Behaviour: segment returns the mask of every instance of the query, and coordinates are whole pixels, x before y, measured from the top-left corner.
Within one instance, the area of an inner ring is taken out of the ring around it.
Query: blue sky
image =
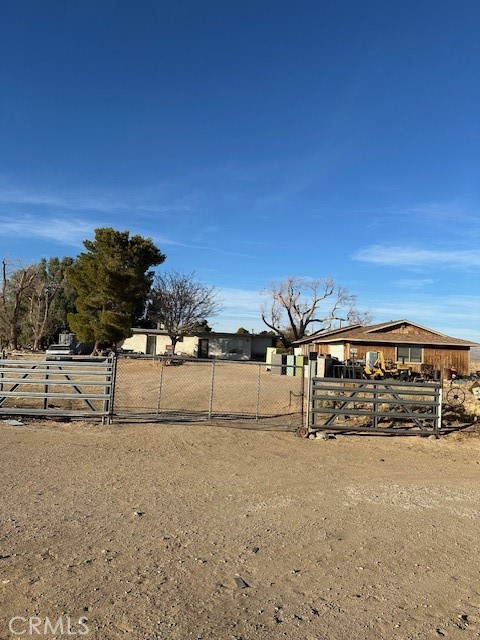
[[[358,1],[175,0],[97,1],[5,0],[0,2],[0,256],[29,263],[51,256],[76,256],[97,227],[109,226],[151,237],[168,258],[162,269],[196,273],[198,279],[220,289],[225,311],[211,322],[215,330],[235,331],[239,327],[263,331],[259,313],[260,291],[287,276],[331,277],[357,296],[360,308],[370,309],[376,322],[406,318],[454,336],[480,342],[480,8],[478,1]]]

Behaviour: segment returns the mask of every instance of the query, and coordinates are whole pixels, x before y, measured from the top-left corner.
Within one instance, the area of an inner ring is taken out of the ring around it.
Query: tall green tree
[[[71,329],[81,341],[94,343],[93,353],[97,353],[101,344],[113,346],[117,342],[131,335],[131,328],[135,317],[144,309],[153,279],[154,274],[151,268],[164,262],[165,256],[153,243],[151,239],[137,235],[131,236],[128,231],[118,231],[111,228],[96,228],[94,240],[85,240],[83,244],[87,252],[80,253],[74,263],[66,271],[67,279],[76,291],[76,312],[68,314],[68,322]]]
[[[205,319],[195,322],[191,325],[190,329],[190,333],[194,334],[198,334],[211,333],[212,331],[212,327],[207,323],[209,322]]]

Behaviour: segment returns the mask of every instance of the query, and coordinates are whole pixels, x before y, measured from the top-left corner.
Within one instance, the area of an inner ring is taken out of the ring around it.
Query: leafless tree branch
[[[358,310],[356,297],[344,288],[337,285],[333,279],[329,278],[313,279],[293,277],[289,277],[278,283],[272,283],[264,293],[265,300],[261,308],[262,321],[271,329],[280,335],[283,344],[287,347],[294,341],[302,338],[309,333],[309,328],[314,325],[319,330],[329,330],[342,313],[345,320],[351,323],[369,318],[369,313],[362,313]]]

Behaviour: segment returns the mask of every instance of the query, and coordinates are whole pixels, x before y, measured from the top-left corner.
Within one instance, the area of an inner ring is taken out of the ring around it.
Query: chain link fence
[[[265,424],[297,428],[303,425],[306,397],[306,382],[303,366],[293,367],[273,370],[264,363],[189,359],[165,357],[119,357],[117,365],[114,405],[114,417],[129,419],[137,418],[155,420],[220,420],[237,419],[261,421]]]

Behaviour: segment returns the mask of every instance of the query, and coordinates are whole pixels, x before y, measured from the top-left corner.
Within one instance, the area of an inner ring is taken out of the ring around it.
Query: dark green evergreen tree
[[[68,322],[71,329],[81,341],[94,343],[93,353],[98,353],[101,344],[114,347],[116,342],[130,336],[132,324],[135,318],[145,306],[154,275],[150,268],[164,262],[165,257],[149,238],[144,238],[138,235],[133,236],[127,231],[120,232],[111,228],[97,228],[95,232],[95,239],[83,241],[86,252],[80,253],[73,265],[67,269],[67,279],[76,291],[76,312],[68,314]]]
[[[245,328],[243,327],[239,327],[241,328],[237,329],[236,333],[239,334],[243,335],[251,333]]]
[[[193,323],[190,328],[190,333],[194,334],[198,334],[211,333],[212,329],[205,318],[203,320],[196,322]]]

